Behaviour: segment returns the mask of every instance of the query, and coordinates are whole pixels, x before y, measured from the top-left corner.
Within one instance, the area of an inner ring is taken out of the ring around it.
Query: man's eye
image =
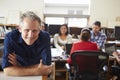
[[[33,34],[34,33],[38,32],[38,30],[33,30]]]
[[[29,32],[28,28],[27,30],[26,28],[25,32]]]

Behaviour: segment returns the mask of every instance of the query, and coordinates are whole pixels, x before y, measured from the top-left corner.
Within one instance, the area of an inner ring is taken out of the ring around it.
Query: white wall
[[[100,20],[102,24],[102,26],[109,27],[114,27],[116,25],[120,25],[120,0],[91,0],[90,13],[90,24],[91,24],[96,20]],[[117,16],[118,18],[116,21]]]
[[[90,15],[90,24],[89,22],[90,26],[95,20],[100,20],[102,22],[102,26],[114,27],[114,25],[120,25],[120,0],[91,0]],[[44,0],[0,0],[0,17],[2,16],[6,18],[6,23],[10,23],[8,22],[14,23],[18,23],[18,18],[20,18],[16,15],[20,15],[20,13],[30,10],[35,11],[41,18],[43,21],[44,4]],[[116,21],[116,17],[118,17],[118,21]],[[15,14],[13,15],[11,17],[11,14]],[[60,13],[59,11],[58,13]],[[49,10],[49,7],[48,8]]]
[[[2,16],[6,18],[6,23],[9,23],[11,20],[12,25],[14,23],[18,23],[18,19],[20,18],[18,18],[20,14],[26,11],[33,11],[37,13],[41,18],[43,21],[43,13],[44,9],[43,11],[44,7],[44,0],[0,0],[0,16]],[[15,15],[12,15],[13,14]],[[13,19],[10,19],[11,18]]]
[[[58,4],[45,4],[45,12],[44,10],[45,14],[69,14],[69,11],[72,11],[72,14],[76,14],[77,15],[76,11],[77,13],[77,11],[80,12],[80,15],[83,15],[81,14],[85,15],[89,15],[88,7],[90,7],[86,4],[82,5],[83,4],[75,4],[77,5],[73,4],[60,4],[56,3]]]

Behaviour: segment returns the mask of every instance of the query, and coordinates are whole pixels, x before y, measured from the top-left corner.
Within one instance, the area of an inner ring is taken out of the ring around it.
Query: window
[[[80,27],[86,27],[87,23],[88,23],[89,15],[89,10],[90,0],[44,0],[45,6],[44,14],[45,18],[45,23],[50,24],[60,24],[60,25],[65,23],[68,24],[68,27],[72,26],[73,28],[73,26]]]
[[[85,18],[69,18],[68,21],[68,26],[72,26],[75,27],[73,26],[78,27],[86,27],[87,23],[87,19]]]
[[[45,23],[50,24],[56,24],[60,25],[65,23],[68,24],[68,27],[86,27],[88,22],[86,21],[88,21],[87,18],[66,18],[62,17],[64,18],[60,17],[62,18],[56,17],[46,17],[45,19]]]
[[[50,24],[64,24],[64,20],[65,22],[64,18],[56,17],[46,17],[45,19],[45,23]]]

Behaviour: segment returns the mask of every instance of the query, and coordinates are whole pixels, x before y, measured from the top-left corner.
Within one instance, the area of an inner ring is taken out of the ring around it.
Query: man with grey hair
[[[33,12],[29,11],[27,12],[22,14],[20,22],[20,24],[19,28],[14,30],[10,32],[5,36],[4,45],[4,53],[2,59],[2,67],[5,74],[11,76],[21,76],[38,75],[48,75],[51,71],[51,58],[50,41],[50,37],[48,33],[39,29],[41,29],[41,22],[40,18]]]

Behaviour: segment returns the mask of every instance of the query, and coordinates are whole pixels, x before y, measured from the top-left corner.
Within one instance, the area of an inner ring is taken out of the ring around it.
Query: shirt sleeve
[[[54,44],[56,48],[62,52],[63,52],[63,50],[59,44],[58,43],[58,39],[59,35],[57,34],[55,34],[54,37]]]
[[[8,36],[7,34],[4,40],[4,47],[2,59],[2,68],[3,68],[13,65],[9,63],[8,60],[8,54],[13,52],[12,46],[11,45],[11,41],[9,37]]]
[[[43,43],[47,43],[46,44],[42,52],[41,51],[42,57],[43,64],[48,65],[52,64],[51,63],[51,54],[50,41],[50,37],[51,36],[47,35],[47,39],[43,41],[45,42]]]
[[[97,42],[99,47],[102,48],[103,47],[107,37],[106,36],[105,34],[102,34],[101,37],[100,36],[98,42]]]

